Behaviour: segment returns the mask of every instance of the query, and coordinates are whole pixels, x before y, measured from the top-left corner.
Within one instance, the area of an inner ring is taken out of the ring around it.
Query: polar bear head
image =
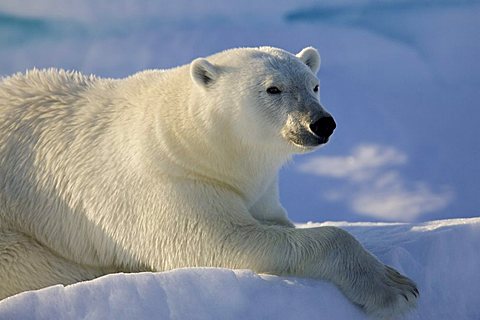
[[[327,142],[336,125],[332,117],[322,106],[319,101],[319,82],[316,76],[320,66],[320,55],[314,47],[307,47],[295,55],[280,49],[268,47],[259,48],[245,48],[228,50],[207,58],[200,58],[193,61],[190,66],[190,75],[200,96],[202,113],[207,114],[208,120],[215,119],[223,122],[225,130],[235,136],[235,140],[251,146],[266,145],[288,149],[291,153],[308,151]]]

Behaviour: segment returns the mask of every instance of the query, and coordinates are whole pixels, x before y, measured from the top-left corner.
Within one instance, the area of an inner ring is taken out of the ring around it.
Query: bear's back
[[[92,115],[101,105],[109,88],[113,87],[114,80],[97,78],[93,76],[86,76],[78,72],[55,69],[48,69],[42,70],[34,69],[23,73],[19,73],[0,81],[0,132],[4,135],[8,135],[22,128],[39,133],[45,129],[50,130],[54,128],[78,126],[83,122],[92,120]]]
[[[73,93],[89,87],[98,80],[94,75],[87,76],[75,71],[68,71],[61,69],[50,68],[41,70],[35,69],[29,70],[24,73],[18,73],[0,80],[0,100],[16,97],[20,99],[32,98],[34,96],[50,94],[65,94],[65,92],[69,92]]]

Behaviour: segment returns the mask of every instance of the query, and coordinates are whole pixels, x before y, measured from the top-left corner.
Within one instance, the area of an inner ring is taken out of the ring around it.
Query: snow
[[[327,282],[317,280],[256,274],[248,270],[234,270],[215,268],[187,268],[158,273],[116,274],[64,287],[59,285],[35,291],[25,292],[6,299],[0,302],[0,319],[221,319],[298,319],[368,319],[363,313],[347,301],[335,286]],[[393,266],[416,281],[421,294],[417,308],[407,315],[406,319],[436,320],[449,319],[480,319],[480,273],[480,218],[435,221],[423,223],[371,223],[365,222],[353,223],[343,222],[309,223],[297,226],[302,228],[330,225],[341,227],[353,233],[362,243],[385,263]]]

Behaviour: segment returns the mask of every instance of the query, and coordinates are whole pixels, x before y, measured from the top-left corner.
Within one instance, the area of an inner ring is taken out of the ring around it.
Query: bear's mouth
[[[320,137],[311,132],[307,130],[303,130],[300,132],[290,132],[286,137],[291,143],[298,147],[305,149],[313,149],[327,143],[329,141],[329,137]]]

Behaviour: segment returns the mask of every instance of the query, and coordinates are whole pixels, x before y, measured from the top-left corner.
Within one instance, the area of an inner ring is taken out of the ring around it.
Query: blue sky
[[[323,64],[319,73],[322,103],[335,117],[338,127],[330,143],[314,153],[298,156],[281,173],[281,201],[295,221],[347,220],[354,221],[420,221],[445,218],[478,216],[480,204],[478,189],[480,178],[479,117],[480,67],[480,2],[444,0],[438,1],[322,1],[321,5],[314,1],[209,1],[192,3],[186,0],[174,1],[71,1],[68,6],[57,0],[23,1],[4,0],[0,5],[0,76],[32,68],[59,67],[110,77],[123,77],[145,68],[169,68],[231,47],[270,45],[296,52],[311,44],[320,50]]]

